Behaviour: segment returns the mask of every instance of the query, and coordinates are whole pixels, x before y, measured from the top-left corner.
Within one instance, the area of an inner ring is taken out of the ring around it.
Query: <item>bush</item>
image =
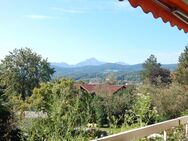
[[[80,140],[86,140],[86,136],[82,136],[82,132],[74,137],[72,134],[75,130],[75,129],[79,129],[81,130],[85,126],[89,119],[88,115],[88,111],[90,111],[88,103],[87,104],[86,99],[90,99],[83,94],[85,93],[81,93],[75,89],[73,84],[74,84],[72,80],[68,80],[62,79],[64,80],[56,81],[51,83],[43,84],[40,88],[36,88],[31,98],[30,97],[31,106],[32,108],[37,110],[38,111],[42,110],[47,113],[47,117],[43,118],[32,119],[30,127],[23,124],[22,128],[24,132],[25,138],[32,141],[35,140],[40,141],[47,140],[52,141],[57,140],[55,141],[68,140],[77,140],[77,138],[83,138]]]
[[[92,102],[95,111],[96,121],[95,121],[99,127],[109,126],[108,116],[107,112],[107,108],[105,104],[106,102],[104,98],[99,96],[96,96],[93,101],[93,104]]]
[[[185,89],[184,87],[177,83],[174,83],[168,87],[162,89],[158,88],[155,89],[153,95],[152,94],[153,103],[157,108],[160,114],[161,113],[166,119],[170,119],[175,118],[181,116],[181,113],[187,109],[188,107],[187,100],[188,102],[188,93]]]
[[[188,91],[186,91],[185,87],[181,85],[178,83],[173,83],[168,86],[164,87],[165,86],[159,87],[148,85],[144,85],[140,87],[143,87],[139,90],[142,92],[148,93],[148,94],[151,98],[151,105],[152,107],[156,107],[156,109],[160,115],[159,120],[166,120],[175,118],[181,116],[183,112],[185,112],[188,108],[187,99],[188,101]]]
[[[101,127],[111,126],[112,127],[120,127],[124,124],[125,114],[128,114],[128,112],[132,107],[135,101],[134,87],[131,88],[133,89],[127,89],[129,90],[122,91],[111,96],[104,96],[106,95],[99,96],[95,96],[95,97],[93,101],[93,107],[95,108],[96,120],[97,124]]]
[[[144,94],[140,93],[139,93],[137,97],[137,99],[133,107],[133,112],[136,116],[137,117],[137,121],[140,125],[141,126],[145,125],[150,124],[156,123],[158,119],[158,113],[155,107],[152,106],[151,100],[152,100],[149,94],[149,93]]]
[[[8,107],[4,105],[0,102],[0,140],[3,141],[19,141],[20,139],[20,130],[15,127],[14,122],[14,116],[13,114]]]

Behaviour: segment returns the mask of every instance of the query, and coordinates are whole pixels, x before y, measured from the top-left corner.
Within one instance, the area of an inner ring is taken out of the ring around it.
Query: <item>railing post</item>
[[[167,141],[167,134],[165,130],[163,133],[164,141]]]
[[[188,135],[188,124],[185,124],[185,136],[187,139]]]

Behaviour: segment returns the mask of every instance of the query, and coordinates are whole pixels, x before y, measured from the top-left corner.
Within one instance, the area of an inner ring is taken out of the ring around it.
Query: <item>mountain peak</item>
[[[130,65],[124,62],[116,62],[116,64],[123,65]]]
[[[51,64],[52,66],[63,67],[70,67],[70,65],[66,63],[62,62],[58,63],[56,62],[52,62]]]
[[[91,58],[89,58],[79,63],[74,65],[70,65],[66,63],[63,62],[59,63],[54,62],[52,63],[51,64],[58,67],[73,68],[87,66],[99,66],[105,64],[110,64],[125,65],[129,65],[123,62],[119,62],[113,63],[100,61],[93,57]]]
[[[84,61],[98,61],[96,58],[92,57],[93,58],[89,58]]]
[[[90,59],[86,59],[86,60],[79,63],[73,66],[77,67],[88,66],[96,66],[104,64],[106,62],[102,62],[100,61],[95,58],[88,58]]]

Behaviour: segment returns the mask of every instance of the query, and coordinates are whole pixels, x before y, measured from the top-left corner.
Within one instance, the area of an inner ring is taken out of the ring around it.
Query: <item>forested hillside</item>
[[[123,80],[127,81],[140,82],[140,73],[143,69],[143,68],[142,64],[130,65],[122,65],[114,63],[108,63],[100,65],[94,65],[78,67],[60,67],[59,65],[52,63],[51,66],[55,68],[54,78],[68,77],[77,80],[94,81],[96,80],[101,82],[106,76],[107,74],[111,73],[115,73],[117,76],[118,80]],[[177,67],[177,64],[165,64],[161,66],[172,71],[175,71]]]

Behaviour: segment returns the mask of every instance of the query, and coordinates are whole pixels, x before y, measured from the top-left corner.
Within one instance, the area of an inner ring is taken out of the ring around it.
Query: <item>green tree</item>
[[[143,67],[144,69],[141,74],[142,75],[142,79],[145,80],[149,80],[152,72],[154,68],[160,68],[161,64],[160,66],[160,63],[157,63],[157,59],[154,55],[150,55],[149,59],[148,57],[147,60],[143,63]]]
[[[169,84],[172,82],[171,75],[169,74],[171,74],[169,70],[164,68],[159,68],[157,67],[153,69],[151,73],[150,79],[150,83],[155,85],[158,86],[162,84],[162,85]]]
[[[179,62],[178,67],[176,73],[177,77],[177,81],[182,84],[186,84],[187,86],[188,82],[188,44],[185,48],[183,54],[182,52],[179,58]]]
[[[37,140],[41,141],[46,140],[52,141],[73,140],[79,140],[78,137],[83,138],[81,140],[86,140],[85,137],[89,135],[82,135],[82,131],[83,131],[82,127],[85,127],[87,123],[90,118],[88,113],[90,110],[90,97],[87,95],[77,90],[74,86],[74,82],[71,80],[61,79],[63,80],[56,80],[58,81],[42,84],[39,88],[35,88],[33,94],[29,99],[31,104],[30,106],[37,111],[43,110],[47,114],[45,118],[39,118],[32,120],[31,126],[23,126],[22,128],[26,135],[26,140]]]
[[[141,127],[142,126],[145,124],[147,125],[148,124],[152,124],[156,122],[157,120],[157,112],[153,106],[152,108],[151,101],[151,97],[147,94],[139,94],[136,101],[134,106],[133,107],[133,111],[136,115],[138,117],[138,121]]]
[[[135,101],[136,94],[135,96],[134,91],[134,87],[132,87],[117,93],[113,95],[100,94],[100,95],[94,97],[93,104],[95,109],[96,117],[96,121],[98,125],[102,127],[105,126],[109,125],[115,127],[121,127],[124,121],[124,115],[127,114],[128,114],[128,112],[132,107]]]
[[[109,123],[108,119],[107,108],[105,104],[105,102],[106,102],[104,97],[96,96],[95,95],[93,102],[92,102],[95,112],[96,119],[96,123],[97,123],[99,127],[103,127],[104,125],[108,125]]]
[[[7,98],[6,97],[4,94],[4,86],[0,84],[0,140],[3,141],[16,141],[20,140],[19,135],[20,135],[20,131],[16,128],[15,123],[16,123],[15,120],[15,116],[11,109],[10,104],[7,102],[6,101]]]
[[[11,94],[21,95],[21,96],[24,101],[27,96],[31,96],[33,88],[38,87],[41,82],[46,82],[50,80],[51,79],[51,75],[54,73],[54,69],[50,67],[50,65],[47,61],[47,59],[42,59],[42,57],[28,48],[23,48],[19,49],[15,49],[6,56],[5,57],[2,61],[2,65],[3,67],[0,72],[1,72],[1,79],[5,85],[6,87],[6,94],[13,95]]]
[[[161,67],[160,63],[157,63],[157,58],[153,55],[151,55],[145,62],[143,65],[144,70],[142,72],[142,76],[143,80],[147,81],[151,84],[153,85],[170,84],[172,80],[171,81],[171,77],[170,73],[171,74],[169,70]]]

